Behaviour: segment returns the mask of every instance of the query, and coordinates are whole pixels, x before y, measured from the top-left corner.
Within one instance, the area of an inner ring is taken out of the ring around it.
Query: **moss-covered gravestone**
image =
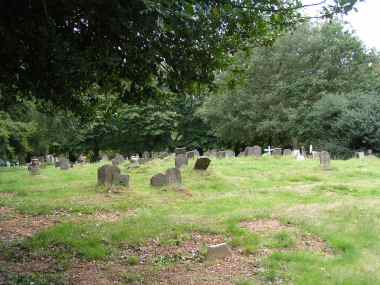
[[[107,186],[105,187],[110,187],[114,185],[118,185],[120,182],[120,170],[117,166],[111,165],[104,165],[98,169],[98,185]],[[129,184],[129,180],[128,178],[128,182]]]

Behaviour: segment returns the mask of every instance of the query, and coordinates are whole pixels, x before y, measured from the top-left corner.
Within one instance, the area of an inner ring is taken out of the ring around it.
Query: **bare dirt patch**
[[[217,244],[221,243],[225,241],[224,237],[217,235],[213,235],[193,234],[189,240],[183,242],[179,245],[160,245],[158,241],[151,241],[142,247],[134,248],[127,248],[123,253],[124,258],[132,255],[140,257],[140,263],[132,268],[130,265],[124,273],[127,277],[129,274],[141,276],[142,284],[197,284],[201,285],[212,284],[234,284],[237,279],[242,278],[246,279],[251,278],[259,272],[257,257],[253,256],[244,256],[237,250],[232,250],[232,255],[223,259],[219,259],[214,261],[204,261],[199,254],[203,246]]]
[[[0,224],[0,241],[11,241],[28,237],[32,236],[38,232],[56,224],[59,221],[55,218],[47,216],[27,216],[19,214],[14,214],[10,219],[2,220]]]
[[[102,268],[102,267],[94,262],[82,262],[76,264],[69,270],[68,275],[70,276],[69,279],[70,284],[81,285],[104,285],[119,284],[117,279],[113,280],[110,278]]]
[[[240,225],[243,228],[245,228],[253,232],[261,233],[264,232],[274,232],[282,230],[287,229],[291,226],[281,224],[277,219],[267,219],[265,220],[261,220],[241,222]]]
[[[299,238],[297,242],[296,247],[297,250],[308,251],[319,253],[325,255],[334,255],[333,251],[324,240],[317,236],[308,234],[302,234],[300,238]]]

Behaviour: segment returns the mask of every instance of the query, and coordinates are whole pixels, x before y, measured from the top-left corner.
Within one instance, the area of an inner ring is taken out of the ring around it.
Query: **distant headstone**
[[[364,159],[365,157],[365,153],[362,151],[358,152],[356,152],[356,157],[360,159]]]
[[[228,158],[234,158],[235,156],[235,152],[231,150],[226,150],[225,153],[225,157]]]
[[[104,161],[108,161],[109,159],[107,155],[105,154],[104,153],[101,157],[101,160]]]
[[[125,158],[120,154],[116,154],[114,158],[112,160],[112,164],[116,166],[124,162]]]
[[[368,155],[372,155],[373,153],[372,149],[368,149],[367,152]]]
[[[184,147],[182,148],[175,148],[175,154],[177,155],[182,154],[186,154],[186,148]]]
[[[167,181],[167,176],[161,173],[158,173],[152,177],[150,182],[151,186],[155,187],[159,187],[166,186],[168,182]]]
[[[330,156],[329,152],[325,151],[322,151],[320,154],[320,163],[321,167],[323,170],[327,170],[331,169],[330,160]]]
[[[208,150],[207,153],[206,151],[204,155],[207,156],[212,156],[216,157],[218,152],[216,149],[210,149],[212,150]]]
[[[119,178],[119,184],[125,187],[129,187],[129,183],[130,179],[129,175],[120,175]]]
[[[320,159],[320,152],[318,151],[312,151],[312,159],[315,160]]]
[[[87,162],[87,159],[85,155],[81,154],[78,159],[78,163],[83,164]]]
[[[159,158],[162,159],[163,159],[169,156],[169,153],[167,152],[160,152],[159,154]]]
[[[196,162],[194,166],[194,170],[207,170],[207,169],[209,166],[211,162],[211,160],[207,157],[199,157]]]
[[[304,161],[305,160],[305,156],[301,153],[299,153],[296,158],[297,161]]]
[[[226,158],[226,152],[224,151],[218,151],[216,155],[216,157],[220,159],[225,158]]]
[[[188,159],[186,155],[187,154],[178,154],[177,156],[176,154],[175,161],[175,167],[179,169],[180,168],[184,167],[188,165]]]
[[[108,187],[119,184],[120,182],[120,170],[117,166],[111,165],[104,165],[99,168],[98,169],[98,184],[101,185]]]
[[[147,160],[150,158],[150,153],[148,151],[144,151],[142,155],[142,159],[143,158]]]
[[[245,148],[244,152],[245,156],[254,156],[254,147],[251,147],[249,146]]]
[[[167,185],[168,184],[181,184],[182,182],[181,173],[179,169],[177,168],[171,168],[167,170],[165,174],[166,176]]]
[[[272,151],[272,155],[276,157],[278,157],[282,155],[282,149],[280,148],[274,148]]]
[[[254,146],[253,147],[253,154],[256,158],[260,158],[262,154],[262,148],[260,146],[256,145]]]
[[[29,164],[28,169],[31,175],[36,175],[40,174],[40,161],[36,158],[32,159],[31,158],[31,163]]]
[[[54,156],[50,154],[46,155],[46,162],[50,165],[54,165],[56,160]]]
[[[186,154],[187,158],[190,159],[194,159],[196,155],[195,156],[195,151],[188,151]]]
[[[284,156],[288,156],[292,155],[292,150],[290,149],[284,149],[283,154]]]
[[[66,170],[70,169],[71,165],[70,166],[70,161],[66,158],[60,158],[59,161],[59,166],[61,170]]]

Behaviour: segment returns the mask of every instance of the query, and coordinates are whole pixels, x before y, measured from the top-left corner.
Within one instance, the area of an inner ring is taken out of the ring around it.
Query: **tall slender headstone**
[[[325,170],[329,170],[331,169],[330,156],[329,152],[325,151],[321,151],[320,156],[320,164],[322,169]]]

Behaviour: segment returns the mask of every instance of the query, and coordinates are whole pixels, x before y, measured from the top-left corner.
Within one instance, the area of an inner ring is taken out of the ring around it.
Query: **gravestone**
[[[63,157],[59,159],[59,166],[61,170],[67,170],[71,167],[70,162],[67,158],[65,158]]]
[[[165,174],[166,176],[167,185],[168,184],[181,184],[182,182],[181,173],[179,169],[175,168],[171,168],[167,170]]]
[[[231,150],[226,150],[225,153],[225,157],[228,158],[234,158],[235,156],[235,152]]]
[[[230,248],[226,243],[224,243],[220,244],[207,246],[206,260],[210,260],[223,259],[232,255],[232,252]]]
[[[107,155],[105,154],[104,153],[101,157],[101,160],[104,161],[108,161],[109,159]]]
[[[207,157],[199,157],[196,162],[194,166],[194,170],[199,170],[203,171],[207,170],[207,169],[209,166],[211,162],[211,160]]]
[[[116,166],[124,162],[125,158],[120,154],[116,154],[114,158],[112,160],[112,164]]]
[[[315,160],[320,159],[320,152],[318,151],[312,151],[312,159]]]
[[[245,148],[244,152],[245,156],[254,156],[254,147],[251,147],[249,146]]]
[[[129,187],[129,183],[130,179],[129,175],[120,175],[119,178],[119,183],[120,185],[125,187]]]
[[[216,149],[210,149],[212,150],[207,150],[209,151],[205,152],[205,156],[212,156],[216,157],[218,152]]]
[[[372,149],[368,149],[367,152],[368,155],[372,155],[373,153]]]
[[[280,148],[274,148],[272,151],[272,155],[276,157],[278,157],[282,155],[282,149]]]
[[[184,147],[182,148],[175,148],[175,154],[177,155],[182,154],[186,154],[186,148]]]
[[[305,156],[301,153],[299,153],[296,158],[297,161],[304,161],[305,160]]]
[[[142,158],[148,160],[150,157],[150,153],[148,151],[144,151],[142,155]]]
[[[262,154],[262,148],[260,146],[256,145],[254,146],[253,147],[253,154],[256,158],[260,158]]]
[[[226,152],[224,151],[218,151],[216,155],[216,157],[220,159],[225,158],[226,158]]]
[[[195,157],[195,151],[188,151],[186,154],[187,158],[190,159],[194,159]]]
[[[32,160],[31,158],[31,163],[29,164],[28,169],[31,175],[36,175],[40,174],[40,163],[38,159],[37,158],[33,158]]]
[[[284,156],[288,156],[292,155],[292,150],[290,149],[284,149],[283,154]]]
[[[175,167],[179,169],[180,168],[184,167],[188,165],[188,159],[186,155],[187,154],[178,154],[177,156],[176,154],[175,161]]]
[[[150,182],[151,186],[156,187],[161,187],[167,185],[167,176],[161,173],[158,173],[152,177]]]
[[[97,169],[99,170],[98,171],[97,175],[98,181],[98,185],[102,185],[107,187],[111,187],[112,185],[116,185],[120,183],[120,170],[117,166],[111,165],[104,165]]]
[[[50,165],[54,165],[55,163],[55,157],[53,155],[49,154],[47,155],[46,156],[46,162]]]
[[[83,164],[87,162],[87,160],[86,156],[85,156],[82,154],[81,154],[78,159],[78,163]]]
[[[357,158],[362,159],[366,158],[365,157],[365,153],[362,151],[358,152],[355,153]]]
[[[320,154],[320,164],[322,169],[325,170],[330,170],[331,168],[330,161],[330,159],[331,161],[329,152],[325,151],[322,151]]]

